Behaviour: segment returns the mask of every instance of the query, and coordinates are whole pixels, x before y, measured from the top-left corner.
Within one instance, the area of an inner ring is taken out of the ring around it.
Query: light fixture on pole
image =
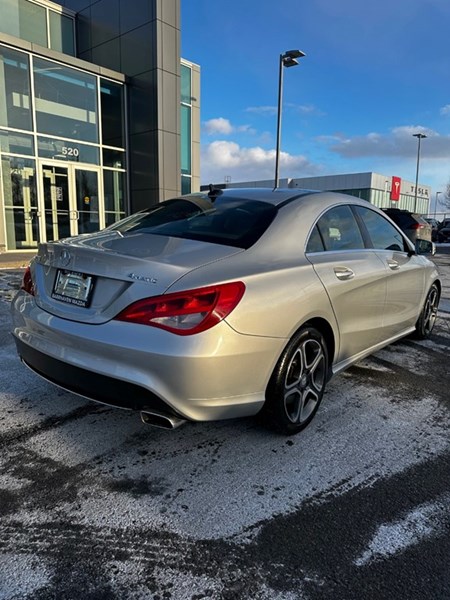
[[[283,81],[283,67],[291,67],[299,64],[297,59],[305,56],[305,53],[299,50],[291,50],[280,54],[279,63],[279,73],[278,96],[277,127],[276,157],[275,164],[275,174],[274,189],[278,188],[279,182],[279,162],[280,154],[281,132],[282,93]]]
[[[438,204],[438,196],[443,193],[439,191],[437,193],[436,191],[435,200],[434,215],[434,219],[436,219],[437,208]]]
[[[428,137],[424,134],[420,133],[415,133],[417,134],[412,134],[413,136],[418,138],[418,148],[417,157],[416,176],[415,185],[414,206],[414,212],[417,212],[417,201],[418,185],[419,169],[420,157],[420,153],[421,139]]]

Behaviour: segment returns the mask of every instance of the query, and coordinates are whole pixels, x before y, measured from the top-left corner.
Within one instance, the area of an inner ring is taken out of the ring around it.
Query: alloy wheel
[[[307,420],[314,411],[321,398],[326,381],[326,358],[321,344],[316,339],[307,339],[300,344],[291,358],[287,371],[284,388],[284,405],[287,417],[293,424],[301,424]]]

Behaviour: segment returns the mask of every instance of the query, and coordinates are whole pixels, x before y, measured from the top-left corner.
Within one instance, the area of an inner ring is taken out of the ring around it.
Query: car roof
[[[233,199],[234,198],[253,200],[257,200],[269,203],[278,206],[303,196],[321,193],[316,190],[278,188],[274,189],[268,188],[236,188],[218,189],[214,188],[211,192],[203,192],[184,195],[180,198],[190,199],[194,199],[199,197],[209,201],[212,197],[216,198],[220,197]]]

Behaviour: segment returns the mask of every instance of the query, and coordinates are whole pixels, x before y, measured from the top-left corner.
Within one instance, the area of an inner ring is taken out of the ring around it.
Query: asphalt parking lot
[[[289,600],[448,600],[450,596],[450,445],[449,441],[450,255],[443,246],[435,257],[444,284],[443,299],[434,333],[429,341],[403,340],[366,359],[331,382],[317,417],[301,435],[287,438],[262,430],[253,419],[216,423],[190,424],[171,432],[148,427],[135,414],[101,406],[51,386],[26,369],[16,356],[10,332],[9,301],[19,285],[21,270],[14,264],[0,270],[0,600],[95,599],[249,600],[262,599]]]

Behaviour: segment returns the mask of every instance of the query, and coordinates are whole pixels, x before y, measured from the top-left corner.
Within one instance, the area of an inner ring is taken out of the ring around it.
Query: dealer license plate
[[[82,307],[88,307],[90,303],[93,289],[94,277],[78,272],[63,270],[59,270],[55,282],[52,294],[52,298],[64,302]]]

